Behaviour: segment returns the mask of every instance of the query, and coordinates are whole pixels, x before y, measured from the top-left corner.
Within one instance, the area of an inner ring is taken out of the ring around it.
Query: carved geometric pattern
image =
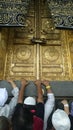
[[[52,17],[54,21],[55,27],[60,28],[64,28],[71,29],[69,28],[73,29],[73,0],[47,0],[48,6],[48,11],[51,10],[51,17]]]
[[[29,18],[26,20],[26,27],[16,28],[14,29],[14,33],[15,43],[18,38],[21,39],[23,38],[22,44],[24,40],[26,37],[33,37],[34,33],[35,35],[35,31],[34,22],[33,24],[34,19],[32,18],[33,19]]]
[[[58,46],[56,45],[52,46],[46,45],[48,46],[41,46],[41,53],[40,62],[41,60],[40,65],[40,76],[44,79],[48,79],[49,78],[51,80],[62,80],[64,77],[64,79],[68,79],[70,77],[66,77],[69,75],[67,74],[68,72],[67,57],[66,59],[67,56],[65,51],[62,45]]]
[[[25,46],[23,49],[23,47],[22,45],[19,49],[19,47],[15,48],[15,50],[14,55],[15,53],[14,59],[16,55],[16,59],[13,61],[17,62],[15,61],[21,62],[25,60],[29,60],[31,54],[31,50]]]
[[[10,51],[9,52],[8,56],[7,57],[7,64],[6,73],[6,77],[12,77],[18,79],[20,79],[20,77],[22,78],[31,79],[35,79],[36,75],[36,63],[35,65],[36,59],[35,61],[36,57],[36,53],[35,48],[36,46],[35,45],[31,46],[32,45],[28,46],[30,45],[20,45],[16,44],[18,45],[13,45]],[[10,57],[12,58],[9,58]]]
[[[0,26],[24,26],[25,25],[26,17],[28,12],[29,4],[30,0],[21,1],[23,0],[18,1],[12,0],[13,1],[9,0],[8,1],[4,0],[6,1],[0,1]]]
[[[51,21],[51,17],[48,18],[46,15],[46,10],[43,14],[43,9],[45,10],[46,8],[46,7],[44,8],[44,1],[42,0],[32,0],[32,5],[34,5],[30,7],[31,11],[30,9],[28,16],[28,19],[26,19],[26,26],[24,27],[15,28],[9,28],[10,30],[10,35],[8,32],[8,38],[9,38],[7,42],[8,44],[7,49],[7,60],[5,70],[5,76],[6,78],[9,77],[17,79],[24,78],[28,80],[35,80],[38,76],[40,79],[57,80],[70,80],[71,73],[70,70],[71,68],[69,67],[70,63],[70,60],[72,60],[68,54],[71,54],[73,52],[69,52],[69,45],[68,38],[70,38],[70,34],[66,36],[67,32],[64,30],[60,30],[53,28],[52,27]],[[71,34],[71,39],[72,37],[72,32]],[[43,5],[42,8],[41,5],[42,5]],[[11,31],[13,29],[12,33]],[[39,5],[40,2],[40,6]],[[44,41],[46,42],[43,42]]]
[[[59,50],[58,50],[54,47],[50,47],[44,51],[44,55],[47,60],[51,62],[52,62],[56,61],[59,57]]]
[[[53,23],[51,18],[44,18],[46,17],[42,18],[42,23],[41,34],[41,38],[45,38],[49,40],[52,40],[50,39],[55,40],[59,40],[60,38],[60,34],[59,30],[56,30]]]

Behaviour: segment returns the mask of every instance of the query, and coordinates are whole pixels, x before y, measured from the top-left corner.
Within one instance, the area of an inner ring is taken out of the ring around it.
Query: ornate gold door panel
[[[11,77],[17,79],[24,78],[29,79],[33,79],[35,78],[37,73],[36,72],[36,49],[35,45],[31,46],[33,45],[28,46],[30,45],[13,45],[9,47],[7,59],[7,64],[6,73],[6,77]],[[11,49],[9,48],[12,47]]]
[[[19,79],[24,78],[28,80],[42,79],[55,80],[69,80],[73,79],[73,48],[73,40],[71,31],[63,30],[56,30],[54,27],[54,25],[51,17],[50,16],[50,10],[48,13],[47,8],[47,6],[44,0],[32,0],[29,12],[28,17],[26,20],[26,25],[25,27],[17,28],[12,28],[8,29],[7,51],[6,55],[6,59],[4,71],[4,76],[5,78],[10,77],[15,79]],[[48,15],[49,13],[49,17]],[[71,36],[70,34],[71,32]]]

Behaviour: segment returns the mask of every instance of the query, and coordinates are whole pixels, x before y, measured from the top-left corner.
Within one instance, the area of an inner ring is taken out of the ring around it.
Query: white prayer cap
[[[25,97],[24,104],[29,105],[36,105],[36,99],[33,97],[27,97],[26,99]]]
[[[56,130],[70,130],[70,125],[71,127],[70,120],[67,114],[64,110],[58,109],[53,113],[52,118],[52,122],[53,126],[55,129]]]
[[[7,88],[0,88],[0,107],[4,106],[4,105],[8,98],[8,93],[6,89]]]

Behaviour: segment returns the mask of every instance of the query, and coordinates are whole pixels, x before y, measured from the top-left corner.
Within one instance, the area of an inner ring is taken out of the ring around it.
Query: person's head
[[[64,106],[62,102],[60,100],[56,100],[56,104],[55,102],[56,106],[55,104],[55,110],[59,109],[64,110]]]
[[[58,109],[53,113],[52,118],[52,122],[53,126],[55,129],[56,130],[70,130],[71,124],[70,125],[70,120],[67,114],[64,110]]]
[[[19,112],[16,112],[13,114],[12,121],[13,130],[32,130],[33,128],[33,116],[31,112],[26,108],[22,108],[24,107],[20,108]]]
[[[27,97],[24,99],[24,107],[28,109],[34,114],[36,109],[36,98],[34,97],[29,97],[31,96]]]
[[[7,88],[0,88],[0,107],[3,107],[6,102],[8,98],[8,93],[6,89]]]
[[[0,130],[11,130],[12,128],[11,123],[8,118],[4,117],[5,116],[0,116]]]
[[[36,99],[33,97],[29,97],[31,96],[27,97],[24,99],[24,104],[27,105],[31,105],[35,106],[36,104]]]

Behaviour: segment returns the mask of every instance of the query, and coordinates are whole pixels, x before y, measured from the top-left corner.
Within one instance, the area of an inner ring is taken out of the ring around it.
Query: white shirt
[[[13,111],[17,103],[19,91],[18,87],[17,87],[13,89],[12,92],[13,96],[14,96],[11,100],[9,104],[6,104],[2,107],[0,107],[0,116],[4,116],[8,118],[11,118]]]
[[[50,115],[54,107],[55,102],[55,98],[53,93],[48,93],[47,96],[48,98],[45,104],[45,108],[44,119],[44,126],[43,130],[46,130],[47,126],[47,122],[48,118]]]

